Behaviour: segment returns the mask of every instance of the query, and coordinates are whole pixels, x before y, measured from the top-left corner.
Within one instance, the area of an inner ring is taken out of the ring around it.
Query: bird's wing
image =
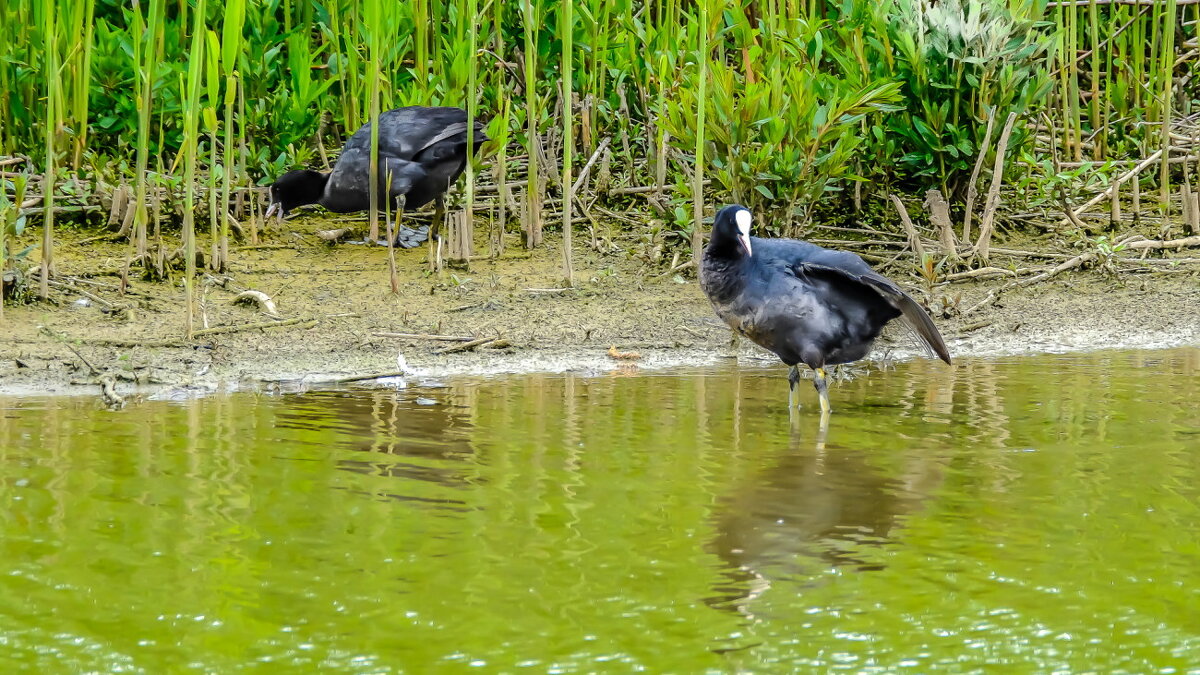
[[[419,163],[400,158],[384,156],[380,164],[380,184],[393,197],[403,194],[407,194],[413,184],[425,177],[426,171]]]
[[[419,146],[414,153],[415,155],[444,140],[447,140],[459,135],[465,136],[466,126],[466,122],[457,122],[448,125],[440,132]]]
[[[442,141],[452,139],[460,136],[465,140],[467,126],[465,122],[457,122],[447,126],[439,133],[418,147],[413,154],[415,156],[427,149]],[[476,120],[475,127],[475,138],[476,146],[491,139],[484,133],[482,123]]]
[[[900,319],[917,337],[922,345],[947,364],[951,363],[950,355],[938,330],[927,312],[895,283],[873,271],[856,254],[820,249],[823,254],[834,254],[826,256],[832,264],[802,261],[791,262],[790,269],[801,279],[808,273],[833,274],[863,285],[880,295],[892,306],[901,313]],[[838,254],[845,254],[852,257],[856,263]],[[838,262],[849,263],[838,266]]]

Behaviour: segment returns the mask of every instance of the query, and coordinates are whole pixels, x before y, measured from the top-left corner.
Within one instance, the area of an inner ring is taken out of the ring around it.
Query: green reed
[[[193,20],[188,66],[185,77],[180,78],[181,92],[184,96],[183,119],[184,208],[183,217],[183,252],[185,267],[184,285],[185,289],[185,337],[191,339],[194,332],[195,296],[194,284],[196,272],[196,243],[194,213],[196,202],[196,179],[199,127],[201,113],[200,92],[205,73],[205,51],[207,35],[205,27],[205,0],[199,0],[192,12]]]
[[[133,230],[133,246],[136,257],[142,260],[145,267],[150,269],[147,242],[148,213],[147,208],[147,174],[150,152],[150,127],[151,115],[154,108],[154,85],[156,78],[156,66],[162,55],[163,32],[160,28],[164,13],[164,0],[150,0],[147,8],[148,18],[144,23],[140,8],[135,7],[133,11],[133,68],[135,72],[135,97],[137,101],[136,146],[136,168],[134,177],[135,195]]]
[[[573,2],[565,2],[560,5],[559,15],[561,19],[560,30],[562,40],[560,73],[562,74],[561,93],[563,149],[562,168],[562,219],[563,241],[563,274],[565,283],[569,286],[573,284],[574,275],[572,251],[573,237],[573,205],[574,195],[572,173],[572,165],[575,141],[574,136],[573,87],[573,35],[574,31]]]
[[[39,298],[44,301],[49,299],[49,279],[53,272],[53,237],[56,178],[56,135],[62,123],[62,92],[59,78],[52,76],[45,79],[46,88],[45,103],[46,114],[43,129],[45,148],[44,157],[45,169],[42,181],[43,203],[43,231],[39,291]],[[53,0],[42,0],[45,70],[54,75],[59,71],[58,30],[57,14]]]
[[[542,179],[539,169],[539,157],[541,150],[539,126],[541,110],[538,92],[539,79],[536,72],[538,43],[535,36],[541,13],[539,0],[523,0],[522,4],[524,29],[523,33],[524,41],[523,70],[524,80],[526,137],[527,169],[527,186],[525,202],[524,224],[525,242],[527,249],[541,245],[542,235],[542,200],[543,196]]]
[[[700,103],[696,108],[695,143],[692,191],[693,210],[692,227],[690,239],[693,262],[699,270],[701,252],[703,245],[703,227],[704,195],[703,190],[705,139],[707,130],[705,117],[707,108],[706,90],[708,81],[709,39],[708,0],[698,0],[698,25],[695,58],[697,78],[696,91],[696,98]]]
[[[466,245],[461,252],[468,265],[470,257],[470,235],[473,231],[473,214],[475,199],[475,165],[474,160],[475,140],[474,125],[477,117],[478,99],[478,86],[479,48],[478,23],[473,20],[466,22],[468,35],[467,39],[468,75],[464,102],[467,113],[466,137],[467,141],[467,158],[464,175],[465,181],[464,191],[465,195],[464,216],[461,226],[466,229]],[[478,0],[465,0],[465,16],[475,18],[478,14]]]
[[[700,250],[704,205],[742,198],[786,227],[803,227],[820,206],[831,212],[850,193],[877,200],[889,190],[939,188],[961,209],[976,158],[995,151],[983,145],[987,120],[1019,114],[1009,152],[1041,161],[1046,136],[1062,161],[1142,157],[1161,149],[1164,161],[1144,176],[1167,204],[1180,147],[1170,120],[1190,114],[1191,97],[1177,88],[1196,68],[1178,42],[1196,40],[1196,5],[1167,0],[1147,4],[986,0],[882,0],[877,3],[835,3],[818,0],[736,0],[718,5],[707,0],[572,0],[552,6],[539,0],[506,3],[352,0],[249,3],[244,0],[143,0],[125,5],[83,0],[70,3],[0,1],[0,153],[28,155],[43,177],[46,276],[52,272],[55,202],[89,199],[54,193],[53,183],[76,174],[99,186],[127,183],[134,187],[130,258],[152,263],[148,247],[151,199],[167,199],[155,224],[177,237],[173,186],[195,189],[196,176],[206,181],[210,265],[221,270],[228,262],[232,199],[245,188],[264,185],[289,168],[327,163],[348,134],[394,104],[460,104],[500,142],[490,158],[501,199],[492,252],[502,250],[509,181],[525,181],[520,217],[526,246],[541,245],[546,181],[575,178],[577,152],[588,158],[607,137],[611,156],[596,163],[580,191],[650,187],[636,196],[573,195],[569,179],[563,185],[564,272],[574,273],[568,261],[575,198],[600,199],[617,211],[647,207],[671,221],[692,255]],[[475,164],[463,184],[469,210],[477,193]],[[151,175],[154,158],[164,159],[166,176]],[[193,174],[182,159],[195,141]],[[188,132],[191,121],[206,133],[204,140]],[[1037,128],[1043,112],[1050,114],[1051,128]],[[561,156],[545,155],[562,138]],[[563,119],[549,119],[560,100]]]
[[[241,52],[245,11],[245,0],[226,0],[221,43],[220,68],[224,78],[224,136],[219,204],[220,230],[219,253],[222,270],[229,262],[229,221],[232,216],[229,212],[232,179],[234,175],[234,112],[239,86],[238,57]]]
[[[381,72],[380,67],[383,31],[381,26],[382,16],[380,0],[364,0],[365,7],[364,16],[369,27],[368,32],[369,53],[368,64],[368,89],[369,95],[368,112],[370,125],[369,168],[369,240],[374,243],[379,237],[378,205],[379,175],[378,153],[379,143],[379,116],[381,111],[380,96]]]

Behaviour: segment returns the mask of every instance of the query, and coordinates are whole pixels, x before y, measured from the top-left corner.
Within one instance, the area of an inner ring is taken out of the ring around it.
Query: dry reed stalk
[[[930,215],[930,220],[939,235],[939,243],[946,254],[952,256],[956,255],[957,243],[952,224],[949,205],[939,189],[933,188],[926,192],[925,205]]]
[[[965,243],[970,241],[974,204],[977,197],[977,191],[978,179],[985,160],[994,126],[994,111],[989,110],[984,139],[979,147],[979,154],[969,179],[964,216],[962,235],[962,239]]]
[[[899,214],[908,237],[908,246],[916,255],[919,261],[924,261],[925,253],[919,234],[910,217],[902,201],[894,194],[889,196]]]
[[[982,260],[987,261],[994,227],[995,214],[998,207],[1003,174],[1004,159],[1011,132],[1016,119],[1016,113],[1010,113],[998,142],[991,184],[986,200],[985,207],[980,226],[980,234],[975,247],[975,252]]]

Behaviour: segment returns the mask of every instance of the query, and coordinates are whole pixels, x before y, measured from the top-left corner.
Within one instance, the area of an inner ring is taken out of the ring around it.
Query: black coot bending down
[[[800,377],[797,364],[804,363],[813,369],[822,412],[830,411],[824,367],[863,359],[886,322],[900,317],[938,357],[949,364],[951,360],[940,334],[927,313],[895,283],[873,271],[860,257],[850,252],[830,250],[804,241],[788,239],[762,239],[749,236],[752,219],[749,209],[739,205],[729,205],[716,215],[709,244],[703,254],[700,270],[700,283],[717,313],[733,329],[775,354],[789,367],[789,407],[793,404],[795,387]]]
[[[444,212],[443,195],[464,170],[467,157],[467,112],[459,108],[410,106],[383,112],[379,118],[378,209],[393,209],[397,219],[396,245],[410,249],[425,240],[429,228],[417,230],[399,227],[399,218],[404,209],[416,209],[436,199],[435,229]],[[369,210],[370,142],[371,130],[369,122],[358,129],[346,143],[332,171],[328,174],[310,170],[292,170],[279,177],[270,189],[271,204],[267,212],[268,216],[278,212],[281,216],[299,206],[318,203],[333,212],[342,213]],[[488,140],[481,121],[475,119],[474,150]]]

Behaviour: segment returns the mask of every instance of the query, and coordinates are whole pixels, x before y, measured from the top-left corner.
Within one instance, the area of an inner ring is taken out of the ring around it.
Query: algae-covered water
[[[803,382],[806,409],[789,420],[783,367],[552,375],[408,382],[407,388],[228,395],[178,401],[151,400],[114,412],[87,398],[0,398],[0,671],[127,672],[672,672],[1186,672],[1200,667],[1200,349],[1142,352],[908,363],[831,387],[835,413],[822,434],[811,389]]]

